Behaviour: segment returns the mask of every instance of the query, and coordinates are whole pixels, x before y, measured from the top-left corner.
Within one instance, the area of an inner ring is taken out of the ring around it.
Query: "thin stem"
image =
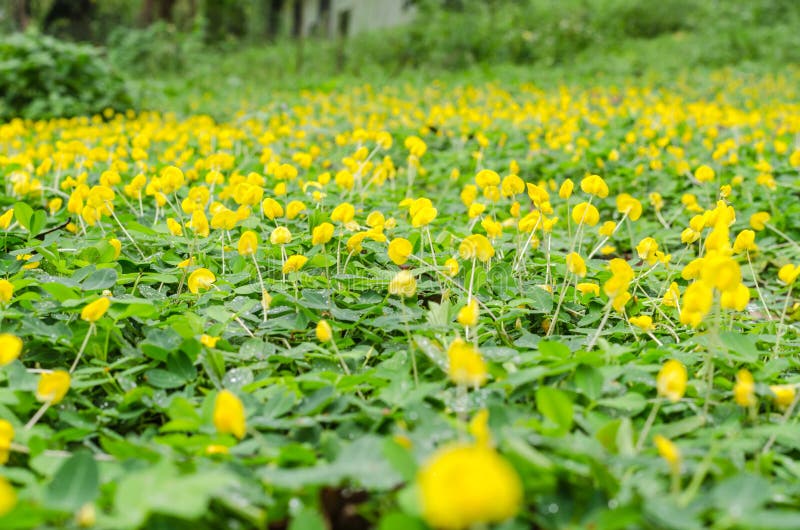
[[[587,345],[587,351],[591,351],[599,337],[609,318],[613,307],[610,301],[607,305],[606,310],[596,332],[592,338]]]
[[[24,427],[25,431],[32,429],[41,418],[46,412],[52,403],[52,400],[47,400],[49,401],[44,402],[40,408]]]
[[[266,292],[264,284],[262,275],[254,252],[251,255],[257,274],[262,295],[263,322],[267,322],[267,309]]]
[[[656,418],[661,406],[661,401],[659,398],[654,404],[649,415],[648,416],[644,425],[640,436],[638,440],[635,448],[637,453],[641,451],[647,438],[647,436]]]
[[[92,334],[96,331],[95,325],[92,321],[89,328],[77,355],[69,371],[70,374],[74,372],[82,356],[90,338]]]
[[[790,302],[792,298],[792,289],[793,285],[790,285],[789,288],[779,321],[777,333],[775,346],[773,351],[773,355],[777,355],[779,350],[783,334],[784,334],[784,322],[785,318],[788,308]]]
[[[757,276],[753,266],[749,250],[746,253],[748,263],[751,274],[753,278],[754,286],[756,290],[768,320],[772,321],[773,319],[770,311],[766,303],[761,290],[759,284]]]

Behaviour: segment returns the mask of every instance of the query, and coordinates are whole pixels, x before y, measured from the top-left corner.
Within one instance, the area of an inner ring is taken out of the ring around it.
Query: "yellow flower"
[[[512,517],[519,511],[523,496],[521,481],[514,468],[493,449],[483,444],[456,444],[439,449],[422,468],[417,477],[417,482],[424,520],[432,527],[449,530],[463,530],[501,522]]]
[[[16,505],[17,501],[17,497],[16,493],[11,485],[5,477],[0,476],[0,518],[11,512]]]
[[[676,445],[672,441],[661,435],[653,436],[655,445],[660,456],[667,462],[674,473],[680,471],[681,459],[681,455],[679,450]]]
[[[694,177],[700,182],[709,182],[715,179],[715,172],[712,168],[707,165],[701,165],[696,169],[694,173]]]
[[[476,174],[475,180],[477,185],[482,189],[491,186],[498,186],[501,182],[500,177],[498,173],[492,170],[487,169],[483,169]]]
[[[390,282],[388,288],[388,292],[393,295],[397,295],[403,297],[412,297],[416,292],[417,283],[412,273],[406,270],[400,270],[393,278]]]
[[[0,419],[0,465],[5,465],[9,459],[11,443],[15,434],[13,426],[10,422],[4,419]]]
[[[786,264],[779,269],[778,276],[780,280],[784,283],[788,285],[792,285],[800,274],[800,266],[796,266],[792,264]]]
[[[225,455],[229,454],[229,449],[227,446],[219,444],[209,444],[205,449],[205,454],[208,456],[221,455]]]
[[[8,303],[12,299],[14,291],[14,287],[12,283],[5,279],[0,279],[0,302],[4,303]]]
[[[12,208],[0,215],[0,228],[7,230],[10,225],[14,215],[14,210]]]
[[[584,178],[581,182],[580,186],[583,192],[599,197],[597,198],[607,198],[609,191],[608,186],[600,176],[592,174]]]
[[[569,199],[573,192],[574,188],[574,184],[571,179],[567,178],[561,185],[558,192],[559,197],[563,199]]]
[[[209,289],[216,280],[215,275],[209,270],[205,268],[198,268],[190,274],[187,282],[189,290],[193,294],[198,294],[201,289],[205,290]]]
[[[585,224],[589,226],[595,226],[599,221],[599,212],[595,206],[587,202],[581,202],[572,208],[572,218],[575,223],[579,225],[581,224]]]
[[[177,236],[183,236],[183,231],[181,225],[175,219],[171,218],[167,218],[166,222],[168,229],[172,235]]]
[[[36,392],[36,399],[41,402],[48,402],[52,405],[59,403],[64,397],[69,389],[71,380],[69,373],[63,370],[57,370],[50,372],[42,373],[39,380]]]
[[[702,323],[703,318],[707,315],[711,308],[713,301],[713,293],[711,287],[703,282],[694,282],[685,290],[682,300],[680,318],[681,323],[696,328]]]
[[[622,193],[617,197],[616,202],[617,208],[619,212],[624,214],[627,213],[627,217],[632,221],[636,221],[641,217],[642,211],[642,206],[641,202],[630,195],[626,193]]]
[[[312,231],[312,245],[323,245],[327,243],[332,239],[334,232],[334,226],[330,223],[324,222],[316,226]]]
[[[453,277],[458,273],[459,269],[459,265],[457,260],[453,258],[448,258],[444,264],[445,272],[448,276]]]
[[[669,359],[661,368],[657,376],[657,391],[659,396],[666,398],[673,403],[679,401],[685,393],[688,375],[686,368],[680,361],[673,359]]]
[[[425,226],[429,224],[436,218],[438,214],[438,210],[432,206],[428,206],[421,209],[413,215],[412,220],[412,227],[420,227]]]
[[[747,369],[742,369],[737,372],[736,378],[736,382],[733,389],[734,399],[737,404],[743,407],[748,407],[756,405],[755,386],[752,374]]]
[[[656,328],[654,327],[651,316],[643,315],[638,316],[630,317],[629,322],[634,326],[646,332],[652,331]]]
[[[680,300],[680,294],[678,286],[676,282],[672,282],[664,295],[662,299],[662,304],[668,307],[677,307]]]
[[[408,136],[404,142],[404,146],[409,150],[411,156],[419,158],[423,156],[427,150],[427,146],[424,141],[420,138],[416,136]]]
[[[274,245],[284,245],[290,243],[292,240],[292,235],[290,231],[286,227],[280,226],[273,230],[270,236],[270,242]]]
[[[202,334],[200,338],[201,344],[208,348],[215,348],[217,343],[220,339],[220,337],[208,335],[209,334]]]
[[[202,209],[196,209],[193,213],[191,219],[190,225],[193,232],[198,235],[202,237],[206,237],[209,235],[210,231],[208,220],[205,214]]]
[[[576,252],[573,252],[566,256],[566,264],[568,272],[569,272],[579,277],[584,277],[587,272],[586,264],[582,257]]]
[[[466,237],[459,246],[459,254],[463,259],[468,260],[476,258],[480,261],[485,262],[491,259],[495,255],[495,250],[489,240],[481,234],[473,234]]]
[[[485,362],[475,347],[459,338],[453,341],[448,350],[449,367],[448,372],[450,379],[455,383],[460,385],[477,387],[482,385],[487,379],[487,368]]]
[[[773,394],[773,402],[781,409],[785,409],[791,405],[795,398],[796,393],[796,389],[794,385],[771,385],[770,388]]]
[[[331,341],[333,337],[333,331],[330,325],[325,319],[319,321],[316,327],[315,333],[317,338],[320,342],[325,343]]]
[[[651,265],[655,264],[657,260],[656,256],[656,252],[658,249],[658,243],[651,237],[645,237],[637,244],[636,249],[639,258]]]
[[[736,237],[733,246],[733,251],[736,253],[741,253],[749,251],[754,252],[758,250],[758,248],[754,241],[755,237],[755,233],[753,230],[745,229],[740,232]]]
[[[302,202],[297,200],[293,200],[286,205],[286,218],[290,220],[295,219],[300,213],[306,209],[306,205]]]
[[[740,283],[742,279],[740,267],[736,261],[728,256],[715,253],[707,256],[704,260],[701,272],[701,279],[706,283],[715,287],[721,292],[735,290]]]
[[[471,326],[476,326],[478,322],[479,312],[478,304],[476,299],[472,298],[465,306],[460,309],[457,316],[457,320],[461,325],[466,327]]]
[[[308,260],[308,258],[302,255],[294,255],[289,257],[283,265],[282,270],[283,274],[287,274],[299,271],[305,265]]]
[[[392,262],[393,262],[397,265],[402,265],[407,261],[413,250],[411,243],[406,238],[395,238],[390,243],[388,249],[388,255]]]
[[[737,311],[744,311],[750,300],[750,291],[744,284],[740,283],[733,288],[722,292],[721,297],[721,307],[724,309],[729,309]]]
[[[116,260],[119,256],[121,252],[121,248],[122,246],[120,241],[116,238],[111,238],[108,242],[114,249],[114,254],[112,258]]]
[[[750,216],[750,224],[753,229],[757,231],[763,231],[766,227],[766,223],[768,223],[772,216],[767,212],[758,212]]]
[[[244,407],[240,399],[229,390],[222,390],[217,395],[215,401],[213,415],[213,422],[218,432],[224,434],[233,434],[236,438],[240,439],[244,438],[246,431],[246,420]]]
[[[284,211],[283,208],[279,202],[272,198],[267,198],[262,201],[262,211],[268,219],[273,220],[284,215]]]
[[[0,333],[0,367],[5,366],[9,364],[18,358],[22,350],[23,344],[22,340],[18,337],[12,334],[6,333]]]
[[[591,294],[595,296],[599,296],[600,292],[600,286],[597,284],[588,282],[586,283],[577,283],[576,288],[582,295]]]
[[[241,234],[237,246],[238,253],[243,256],[247,256],[255,254],[258,248],[258,236],[253,230],[247,230]]]
[[[110,299],[104,296],[86,305],[81,312],[81,319],[88,322],[95,322],[101,318],[106,312],[110,306]]]
[[[611,237],[614,233],[618,225],[613,221],[605,221],[601,226],[598,231],[599,234],[605,237]]]
[[[345,202],[340,204],[332,211],[331,216],[331,220],[345,224],[351,221],[354,217],[355,213],[355,209],[353,205]]]

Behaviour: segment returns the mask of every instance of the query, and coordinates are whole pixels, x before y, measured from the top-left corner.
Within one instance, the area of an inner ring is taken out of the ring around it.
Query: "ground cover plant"
[[[797,70],[779,75],[742,76],[727,72],[654,84],[639,80],[569,87],[497,82],[365,85],[273,95],[270,102],[219,121],[206,116],[134,111],[46,121],[14,120],[0,125],[0,172],[4,178],[0,296],[0,528],[486,528],[797,528],[800,524],[800,467],[797,462],[798,305],[794,293],[800,273],[800,111]]]

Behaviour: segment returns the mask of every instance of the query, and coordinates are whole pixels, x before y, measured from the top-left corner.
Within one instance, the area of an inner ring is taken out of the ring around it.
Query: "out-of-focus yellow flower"
[[[391,280],[388,287],[388,292],[393,295],[397,295],[403,297],[412,297],[416,292],[417,283],[412,273],[406,270],[400,270]]]
[[[659,454],[669,465],[673,473],[679,472],[682,458],[679,449],[672,441],[661,435],[656,435],[653,439]]]
[[[10,364],[16,360],[22,352],[22,339],[10,333],[0,333],[0,367]]]
[[[626,193],[622,193],[617,197],[616,202],[617,208],[620,213],[627,214],[627,217],[632,221],[636,221],[642,216],[642,205],[639,200]]]
[[[648,332],[653,331],[655,328],[651,317],[647,315],[640,315],[638,316],[630,317],[630,323],[643,331]]]
[[[14,287],[12,283],[5,279],[0,279],[0,302],[5,303],[3,304],[10,302],[13,296],[14,291]]]
[[[754,241],[755,239],[755,233],[753,230],[745,229],[740,232],[736,237],[733,246],[733,250],[735,253],[754,252],[758,250],[758,248]]]
[[[591,294],[594,296],[599,296],[600,292],[600,286],[597,284],[589,282],[581,282],[576,285],[576,289],[583,295]]]
[[[574,183],[571,179],[567,178],[561,185],[558,192],[559,197],[563,199],[569,199],[573,193],[574,187]]]
[[[784,284],[788,285],[792,285],[800,275],[800,266],[796,266],[792,264],[786,264],[780,268],[778,273],[778,277]]]
[[[788,408],[794,400],[796,395],[796,389],[794,385],[788,385],[771,385],[770,389],[773,394],[773,401],[781,410]]]
[[[221,338],[217,336],[213,336],[206,334],[201,334],[200,341],[202,345],[208,348],[215,348],[217,343]]]
[[[333,331],[330,325],[325,319],[319,321],[316,327],[315,332],[317,338],[321,343],[326,343],[332,340],[333,336]]]
[[[713,302],[713,290],[704,282],[700,281],[696,281],[689,286],[684,293],[681,304],[680,320],[682,324],[689,325],[694,328],[699,327],[703,320],[710,310]]]
[[[736,375],[736,382],[733,389],[734,399],[737,404],[743,407],[750,407],[756,405],[755,384],[752,374],[747,369],[740,369]]]
[[[765,229],[767,224],[771,219],[771,215],[767,212],[758,212],[751,215],[750,220],[750,225],[753,229],[757,231],[761,231]]]
[[[694,175],[695,179],[701,182],[708,182],[713,181],[716,175],[714,170],[710,166],[706,165],[701,165],[695,170]]]
[[[35,395],[37,400],[41,402],[48,402],[52,405],[59,403],[64,397],[68,391],[70,386],[71,380],[69,373],[63,370],[55,370],[55,371],[43,373],[40,376]]]
[[[586,177],[581,181],[580,186],[583,192],[596,196],[599,198],[605,198],[608,196],[609,190],[607,185],[603,179],[598,175],[593,174]]]
[[[459,444],[445,447],[436,452],[418,473],[417,481],[424,520],[432,527],[449,530],[462,530],[501,522],[512,517],[519,511],[522,501],[522,487],[520,479],[513,467],[493,449],[483,444]]]
[[[17,496],[15,491],[11,485],[5,477],[0,476],[0,517],[5,516],[13,510],[17,503]]]
[[[0,419],[0,465],[5,465],[9,459],[11,443],[13,440],[15,433],[13,426],[10,422],[4,419]]]
[[[353,205],[349,203],[342,203],[337,206],[334,209],[331,213],[331,220],[345,224],[353,220],[355,213],[355,209]]]
[[[206,290],[210,288],[216,280],[216,276],[209,270],[205,268],[198,268],[190,274],[187,282],[189,290],[193,294],[198,294],[201,289]]]
[[[244,438],[246,431],[246,417],[244,407],[240,399],[229,390],[222,390],[217,395],[215,401],[213,415],[213,422],[218,432],[224,434],[231,434],[240,439]]]
[[[279,202],[272,198],[265,198],[262,202],[262,211],[268,219],[273,220],[284,215],[284,211],[282,206]]]
[[[482,357],[476,348],[470,344],[459,338],[453,341],[448,350],[449,367],[448,372],[450,379],[455,383],[460,385],[477,387],[482,385],[486,380],[488,374],[486,364]]]
[[[729,309],[737,311],[744,311],[750,300],[750,291],[744,284],[740,283],[738,285],[721,293],[721,307],[724,309]]]
[[[472,298],[465,306],[460,309],[457,316],[457,320],[461,325],[466,327],[471,326],[476,326],[478,322],[479,312],[478,304],[476,299]]]
[[[664,397],[673,403],[679,401],[685,393],[687,384],[688,374],[685,366],[680,361],[673,359],[669,359],[661,368],[657,376],[657,391],[659,396]]]
[[[81,312],[81,319],[88,322],[95,322],[101,318],[109,308],[111,303],[109,298],[104,296],[86,305]]]
[[[587,272],[587,268],[585,262],[581,256],[577,252],[573,252],[566,256],[566,264],[568,272],[573,274],[581,278],[585,276]]]

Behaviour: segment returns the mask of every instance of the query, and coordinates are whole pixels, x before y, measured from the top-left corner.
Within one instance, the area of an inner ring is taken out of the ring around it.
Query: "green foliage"
[[[71,116],[96,113],[108,108],[119,110],[130,108],[132,102],[122,78],[113,70],[95,47],[64,42],[38,33],[12,34],[0,41],[0,117],[7,118],[18,116],[29,118],[43,118],[61,116]]]
[[[116,67],[130,75],[135,74],[174,72],[182,72],[197,59],[203,48],[203,33],[199,25],[193,32],[180,32],[175,26],[160,21],[142,29],[118,28],[112,31],[107,42],[109,59]]]

